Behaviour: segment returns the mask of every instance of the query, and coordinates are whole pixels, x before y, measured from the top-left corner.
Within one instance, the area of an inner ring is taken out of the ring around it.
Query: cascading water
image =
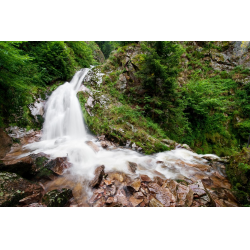
[[[87,179],[92,178],[95,168],[101,165],[105,165],[105,171],[109,171],[116,170],[131,174],[128,169],[128,161],[137,163],[139,167],[134,175],[138,175],[139,173],[146,174],[151,177],[158,174],[164,175],[167,178],[177,178],[180,174],[186,176],[190,175],[190,170],[188,171],[184,168],[175,164],[177,160],[189,164],[203,164],[207,161],[202,159],[196,154],[184,149],[180,149],[164,152],[149,156],[145,156],[134,151],[120,148],[111,150],[106,150],[101,147],[99,143],[94,137],[87,133],[84,124],[81,108],[77,97],[77,93],[89,69],[82,69],[76,73],[70,83],[67,82],[57,88],[52,94],[47,102],[46,107],[45,120],[43,128],[43,133],[41,141],[27,145],[26,148],[33,153],[38,153],[42,152],[48,155],[52,158],[61,157],[67,157],[72,166],[68,171],[73,176],[83,176]],[[97,153],[85,142],[90,140],[95,141],[95,144],[100,147]],[[163,161],[165,168],[156,162]]]

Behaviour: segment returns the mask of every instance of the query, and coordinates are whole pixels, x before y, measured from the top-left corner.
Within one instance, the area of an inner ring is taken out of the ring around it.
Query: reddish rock
[[[162,186],[164,182],[164,181],[161,177],[157,176],[155,177],[154,178],[154,183],[155,181],[158,185]]]
[[[126,196],[126,194],[124,190],[123,189],[119,189],[121,190],[118,190],[116,196],[115,195],[115,200],[113,201],[117,202],[116,201],[122,205],[123,206],[130,206],[130,204]]]
[[[180,206],[191,206],[193,202],[193,191],[188,187],[184,185],[180,184],[178,184],[177,189],[177,196],[178,200],[177,205]]]
[[[174,207],[176,203],[176,200],[174,196],[170,191],[168,188],[164,188],[160,187],[160,188],[156,194],[156,199],[162,203],[165,207],[169,207],[170,206]]]
[[[142,181],[147,182],[151,182],[152,181],[151,178],[146,175],[140,175],[141,182]]]
[[[141,185],[141,181],[139,179],[135,179],[135,180],[128,184],[128,186],[132,187],[135,191],[139,191]]]
[[[154,194],[158,192],[160,190],[160,186],[156,183],[152,182],[148,184],[148,188],[150,192],[150,193],[154,193]]]
[[[136,199],[140,199],[146,197],[141,193],[143,192],[136,192],[135,194],[134,192],[134,196]]]
[[[200,197],[207,194],[206,193],[206,192],[204,187],[201,181],[197,181],[197,183],[189,185],[189,187],[193,192],[193,193],[199,197]]]
[[[112,185],[113,181],[112,183],[112,180],[104,180],[104,182],[107,186]]]
[[[51,160],[45,165],[47,166],[55,173],[59,175],[64,175],[62,174],[66,171],[65,170],[71,167],[71,163],[68,162],[67,157],[59,157],[53,160]]]
[[[94,172],[95,176],[94,179],[90,182],[90,186],[92,187],[96,187],[97,186],[101,183],[104,173],[104,168],[105,168],[103,164],[102,166],[100,166],[95,169],[95,174]]]
[[[146,205],[144,201],[140,203],[140,207],[145,207]]]
[[[146,197],[149,193],[149,191],[147,187],[141,187],[140,190]]]
[[[131,203],[133,207],[134,207],[138,206],[142,201],[143,203],[143,199],[137,199],[133,196],[131,196],[129,200]]]
[[[210,172],[211,166],[203,164],[195,164],[197,165],[193,165],[193,167],[197,168],[202,171],[206,171]]]
[[[106,203],[110,204],[114,202],[114,197],[109,197],[106,201]]]
[[[93,206],[94,207],[104,207],[105,205],[105,199],[106,198],[102,197],[98,200],[97,201]]]

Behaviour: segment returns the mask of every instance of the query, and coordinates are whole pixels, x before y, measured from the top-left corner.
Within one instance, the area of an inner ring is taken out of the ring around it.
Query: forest
[[[81,69],[86,68],[91,69],[88,77],[84,79],[84,84],[89,91],[79,91],[77,95],[85,122],[89,132],[98,137],[104,135],[107,140],[115,145],[123,147],[127,146],[139,153],[148,156],[182,148],[187,149],[198,155],[214,154],[220,157],[221,161],[208,160],[211,167],[225,169],[224,175],[230,182],[222,187],[230,191],[235,197],[235,204],[242,206],[250,206],[250,152],[247,146],[250,129],[250,42],[189,41],[185,42],[171,41],[104,41],[6,42],[0,41],[0,118],[1,140],[5,138],[6,129],[15,127],[30,131],[41,131],[45,120],[44,114],[33,115],[30,106],[39,99],[47,101],[54,91],[66,82],[70,82],[75,73]],[[7,148],[3,144],[0,157],[4,158],[7,152],[14,143],[23,143],[20,138],[12,137]],[[22,173],[14,167],[10,172],[16,173],[24,178],[38,178],[38,174]],[[54,200],[56,196],[52,193],[52,198],[44,203],[51,206],[57,206]],[[5,163],[1,159],[0,166],[0,171],[9,171]],[[17,205],[16,200],[12,199],[2,205]],[[216,199],[210,198],[210,206],[218,206]],[[229,197],[221,206],[231,206]],[[192,202],[185,201],[185,206],[191,206]],[[69,194],[65,191],[62,195],[63,199]],[[183,179],[180,183],[189,181]],[[222,183],[227,181],[221,178]],[[224,167],[219,166],[222,162]],[[142,198],[138,196],[137,200]]]

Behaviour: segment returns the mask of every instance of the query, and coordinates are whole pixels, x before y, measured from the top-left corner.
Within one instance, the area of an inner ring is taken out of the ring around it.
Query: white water
[[[161,173],[167,178],[177,178],[179,174],[186,176],[190,175],[190,170],[188,171],[184,168],[175,164],[178,159],[187,163],[199,163],[203,164],[207,161],[203,159],[197,159],[198,155],[187,150],[183,149],[178,149],[164,152],[149,156],[145,156],[129,149],[122,149],[106,150],[101,147],[99,142],[92,136],[88,134],[85,128],[82,112],[77,96],[77,93],[89,69],[83,69],[75,74],[70,83],[67,82],[57,88],[52,94],[46,104],[45,109],[45,120],[43,128],[43,135],[41,141],[30,144],[25,147],[34,153],[38,153],[43,152],[52,158],[68,156],[68,161],[72,163],[72,167],[68,170],[70,174],[87,178],[92,178],[95,168],[101,165],[105,165],[105,171],[115,170],[124,172],[129,174],[128,165],[128,161],[137,163],[141,166],[140,170],[137,170],[136,174],[142,173],[152,177],[156,174],[155,170]],[[85,143],[90,140],[99,146],[99,152],[95,153],[91,147]],[[160,164],[155,163],[162,160],[167,167],[162,168]]]

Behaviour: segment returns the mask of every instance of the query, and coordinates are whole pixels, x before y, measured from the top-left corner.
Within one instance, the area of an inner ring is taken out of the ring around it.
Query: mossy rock
[[[9,207],[17,205],[19,201],[20,200],[26,196],[27,196],[27,193],[26,188],[31,183],[14,173],[6,172],[0,172],[0,207]]]
[[[47,205],[49,207],[62,207],[66,205],[69,200],[69,199],[73,197],[72,193],[73,192],[69,189],[64,188],[60,190],[53,190],[45,194],[45,195],[43,198],[43,203]]]

